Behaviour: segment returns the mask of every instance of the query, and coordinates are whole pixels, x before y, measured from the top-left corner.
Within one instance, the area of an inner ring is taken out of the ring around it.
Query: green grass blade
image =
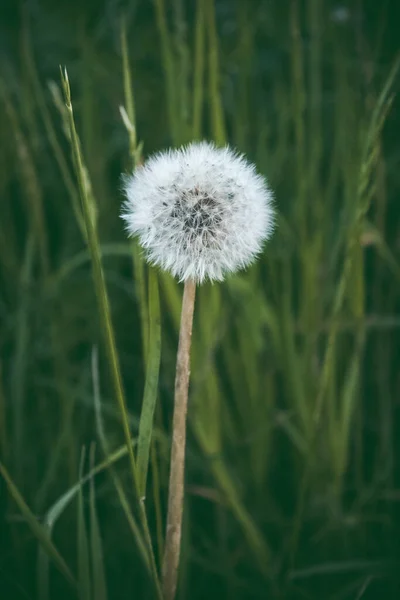
[[[172,51],[172,45],[170,32],[169,32],[166,18],[164,0],[154,0],[156,13],[157,24],[160,36],[162,51],[162,55],[166,86],[166,97],[168,113],[170,132],[174,144],[176,144],[179,138],[178,123],[178,118],[176,112],[177,102],[176,79],[176,71],[175,58]]]
[[[134,487],[138,492],[136,465],[131,442],[131,437],[128,416],[123,390],[114,332],[111,319],[111,314],[102,265],[101,256],[101,251],[96,228],[93,218],[93,208],[90,203],[85,184],[85,174],[80,149],[80,145],[75,126],[70,89],[67,73],[65,70],[62,74],[62,81],[69,121],[73,157],[83,209],[84,217],[88,238],[88,243],[92,259],[93,276],[100,313],[100,316],[104,334],[115,395],[119,406],[125,439],[128,450]]]
[[[392,68],[378,99],[365,137],[358,177],[357,196],[357,203],[353,219],[348,234],[346,253],[342,272],[334,299],[332,310],[332,326],[329,334],[325,353],[319,390],[314,413],[314,422],[318,425],[322,411],[323,404],[332,373],[332,366],[338,329],[338,318],[343,306],[352,269],[355,254],[361,238],[363,223],[371,202],[371,195],[368,191],[371,183],[371,179],[377,157],[377,142],[392,102],[390,92],[400,67],[400,55]]]
[[[68,114],[71,139],[71,144],[74,162],[83,209],[89,247],[92,258],[92,266],[94,283],[100,311],[101,322],[103,330],[114,389],[121,416],[123,430],[130,463],[132,479],[135,495],[138,503],[140,518],[147,547],[149,552],[152,574],[158,597],[161,598],[161,592],[147,519],[144,503],[140,499],[136,464],[131,441],[128,412],[126,406],[123,390],[114,332],[111,319],[111,315],[101,258],[101,250],[95,222],[93,218],[94,208],[91,206],[85,183],[85,171],[83,165],[79,140],[75,126],[69,82],[66,70],[61,74],[65,100]]]
[[[35,241],[33,233],[28,236],[25,252],[24,262],[22,266],[20,278],[20,301],[17,314],[17,319],[15,329],[15,353],[12,364],[12,375],[11,379],[12,383],[11,391],[12,405],[14,415],[13,448],[13,460],[15,460],[16,470],[17,476],[21,468],[22,463],[24,431],[25,431],[25,394],[26,376],[30,331],[30,325],[28,307],[30,299],[30,288],[32,283],[35,249]]]
[[[97,515],[94,479],[93,476],[90,481],[90,542],[92,566],[93,596],[94,600],[107,600],[107,589],[104,564],[102,539]],[[92,445],[90,452],[90,461],[91,471],[94,467],[94,445]]]
[[[203,0],[197,0],[196,17],[195,45],[194,72],[193,106],[193,139],[199,139],[201,135],[204,97],[204,63],[205,29],[204,6]]]
[[[206,20],[209,42],[208,54],[209,78],[209,98],[211,114],[212,127],[213,137],[218,145],[224,145],[227,139],[226,135],[224,118],[222,101],[220,87],[220,78],[218,54],[218,38],[217,33],[214,0],[207,0],[206,5]]]
[[[6,483],[10,494],[30,528],[34,536],[38,541],[40,545],[68,581],[75,587],[76,583],[74,578],[69,568],[61,555],[49,537],[47,531],[38,521],[28,506],[14,483],[5,466],[0,461],[0,472]]]
[[[161,501],[161,495],[162,489],[160,483],[160,478],[159,449],[153,438],[150,451],[151,453],[152,478],[153,498],[155,514],[156,534],[159,564],[162,564],[164,549],[164,536],[163,517]]]
[[[82,486],[80,486],[78,493],[77,533],[77,552],[78,574],[78,583],[80,600],[91,600],[91,585],[90,570],[89,545],[86,527],[85,511]],[[83,479],[83,473],[85,457],[85,449],[83,448],[81,456],[80,473],[80,479]]]
[[[266,542],[242,502],[235,485],[223,461],[217,456],[212,456],[210,466],[216,481],[224,495],[228,506],[237,520],[243,532],[243,534],[262,572],[266,575],[270,572],[271,562],[271,552]],[[202,446],[204,451],[208,453],[209,440],[208,439],[208,432],[206,433],[203,426],[196,425],[196,431],[199,441]]]
[[[147,363],[146,378],[142,409],[139,427],[139,431],[137,455],[137,465],[139,481],[139,488],[141,496],[146,496],[146,485],[152,436],[154,416],[158,390],[158,383],[161,352],[161,331],[160,308],[158,281],[157,273],[155,269],[149,269],[149,315],[150,319],[149,348]]]
[[[81,479],[64,493],[50,508],[46,513],[44,518],[44,522],[47,529],[52,530],[64,511],[78,493],[82,486],[86,483],[93,477],[109,468],[113,464],[126,457],[128,453],[126,446],[122,446],[116,450],[105,460],[98,464]]]
[[[123,120],[128,133],[131,164],[133,170],[142,163],[142,146],[137,141],[134,97],[126,33],[126,23],[123,17],[121,25],[121,46],[123,77],[125,106],[126,108],[126,115]],[[147,302],[146,277],[146,265],[142,258],[140,248],[136,239],[131,245],[135,282],[135,291],[138,298],[141,322],[141,328],[143,352],[143,356],[147,357],[149,324],[149,319]]]
[[[48,140],[69,196],[76,219],[83,236],[85,235],[85,229],[77,190],[72,178],[69,167],[58,139],[47,104],[40,81],[36,65],[34,58],[32,45],[28,31],[25,31],[24,52],[28,73],[31,80],[39,111],[41,116]]]
[[[0,458],[6,461],[8,454],[8,439],[6,419],[6,401],[3,380],[3,370],[2,363],[0,360]]]
[[[89,250],[84,249],[64,261],[61,267],[50,276],[48,283],[49,291],[56,291],[61,284],[82,267],[91,262],[91,255]],[[131,245],[127,242],[123,242],[121,243],[116,243],[102,244],[100,249],[102,257],[130,257],[132,253]]]
[[[133,167],[137,164],[139,158],[137,153],[138,149],[137,140],[135,110],[134,99],[131,76],[131,71],[129,61],[129,57],[127,41],[126,26],[126,21],[124,16],[121,21],[120,41],[122,58],[123,78],[124,89],[125,107],[129,123],[124,123],[126,124],[129,136],[129,142],[130,154]]]
[[[148,569],[150,568],[148,553],[142,535],[135,518],[130,508],[128,500],[119,477],[110,460],[109,468],[111,476],[118,495],[119,500],[138,548],[145,564]],[[97,349],[93,347],[92,356],[92,374],[94,394],[95,412],[97,431],[103,452],[109,460],[111,455],[109,450],[109,446],[104,429],[100,391],[100,385],[98,364],[97,355]]]
[[[333,455],[336,471],[335,476],[337,485],[339,486],[343,477],[345,476],[348,460],[349,444],[351,429],[356,408],[357,395],[363,352],[364,334],[361,330],[354,352],[353,358],[348,369],[342,391],[341,406],[337,430],[334,439],[337,453]]]

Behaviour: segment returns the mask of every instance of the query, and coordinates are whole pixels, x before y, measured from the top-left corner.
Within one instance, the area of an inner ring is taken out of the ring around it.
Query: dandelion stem
[[[193,280],[187,280],[185,284],[182,305],[180,329],[176,369],[172,440],[167,521],[166,537],[163,566],[163,581],[162,581],[164,600],[173,600],[176,593],[180,552],[184,494],[184,477],[186,434],[186,422],[190,367],[190,352],[196,285]]]

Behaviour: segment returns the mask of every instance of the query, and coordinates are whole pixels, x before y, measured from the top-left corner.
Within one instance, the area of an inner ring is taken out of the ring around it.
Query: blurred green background
[[[93,246],[89,246],[70,143],[70,122],[63,98],[59,64],[67,68],[85,175],[84,185],[99,245],[132,435],[137,436],[146,376],[149,315],[154,318],[146,281],[159,282],[162,349],[145,509],[156,569],[162,554],[167,496],[170,428],[181,289],[170,277],[145,267],[137,247],[126,239],[119,216],[122,199],[121,176],[151,152],[202,138],[233,145],[255,162],[275,191],[279,227],[260,260],[247,271],[216,285],[202,285],[196,301],[189,417],[184,531],[178,599],[226,598],[345,599],[397,598],[400,591],[399,435],[400,285],[398,51],[399,10],[396,2],[312,0],[120,0],[35,0],[2,2],[0,10],[0,588],[4,598],[110,600],[156,597],[154,573],[132,485],[110,361],[101,331],[105,313],[98,310],[102,297],[92,278]]]

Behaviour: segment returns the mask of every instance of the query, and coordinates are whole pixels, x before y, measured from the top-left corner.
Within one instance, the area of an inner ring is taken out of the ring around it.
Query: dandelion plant
[[[173,600],[176,591],[179,562],[184,494],[184,474],[187,408],[190,367],[190,350],[196,285],[207,281],[222,281],[225,275],[247,267],[262,250],[263,244],[272,234],[274,223],[273,195],[265,180],[247,160],[227,147],[219,148],[210,143],[200,141],[179,149],[160,153],[152,157],[125,180],[126,199],[122,216],[129,234],[138,238],[149,262],[167,271],[184,283],[184,288],[176,370],[166,540],[163,563],[163,591],[165,600]]]

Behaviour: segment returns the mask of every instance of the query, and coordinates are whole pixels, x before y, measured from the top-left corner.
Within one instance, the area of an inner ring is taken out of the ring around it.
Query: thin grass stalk
[[[125,18],[122,18],[121,25],[120,39],[122,59],[124,94],[126,117],[124,123],[128,133],[129,141],[129,150],[131,161],[131,166],[133,170],[142,163],[141,146],[138,145],[136,127],[135,106],[127,41],[126,24]],[[139,306],[141,321],[141,326],[143,353],[144,359],[146,360],[148,349],[149,321],[147,296],[145,280],[146,271],[145,262],[141,259],[139,247],[137,241],[132,241],[132,251],[133,265],[137,291],[139,299]]]
[[[33,212],[32,227],[35,232],[35,242],[38,247],[42,278],[46,282],[51,272],[51,268],[49,252],[49,243],[47,235],[43,192],[28,141],[24,135],[18,117],[17,112],[7,95],[5,95],[6,108],[15,132],[17,151],[26,192],[28,207]],[[55,312],[51,310],[49,320],[51,346],[55,375],[55,379],[60,382],[61,405],[66,412],[73,410],[73,405],[63,392],[66,382],[66,359],[64,349],[59,341],[57,317]],[[68,416],[64,414],[63,422],[68,422]],[[20,419],[15,419],[16,426]],[[75,461],[71,470],[75,468]]]
[[[161,328],[158,283],[156,272],[153,268],[146,269],[145,263],[142,259],[138,243],[135,239],[132,243],[132,254],[135,279],[138,292],[141,323],[142,345],[144,361],[147,362],[145,390],[143,401],[144,410],[151,416],[151,424],[141,417],[140,426],[150,427],[147,433],[148,444],[150,445],[150,456],[153,474],[153,493],[156,516],[157,543],[160,556],[160,565],[162,561],[163,540],[162,525],[161,498],[156,447],[152,441],[154,410],[156,406],[158,377],[160,363],[161,341]],[[121,47],[126,118],[122,112],[123,119],[128,132],[130,153],[132,168],[137,168],[142,162],[142,147],[137,140],[134,98],[126,30],[126,21],[123,16],[121,23]],[[148,464],[143,463],[139,458],[139,454],[144,448],[143,443],[138,443],[138,468],[140,477],[141,465],[143,464],[143,473],[147,473]],[[149,282],[149,289],[147,294],[145,282],[146,272],[148,272]],[[142,496],[145,496],[146,476],[142,482]],[[162,423],[161,408],[159,403],[158,407],[159,419]],[[143,436],[138,436],[143,442]]]
[[[310,73],[311,83],[311,93],[307,95],[305,75],[306,58],[302,38],[300,10],[302,4],[297,0],[291,0],[290,18],[292,86],[293,105],[292,109],[296,151],[295,164],[297,197],[294,217],[299,226],[297,230],[299,241],[299,259],[301,267],[301,294],[299,300],[299,309],[300,319],[306,326],[308,334],[304,340],[304,360],[302,365],[301,384],[303,391],[303,402],[302,411],[308,428],[309,420],[309,404],[306,400],[307,390],[306,391],[307,379],[305,372],[306,365],[310,365],[313,348],[313,337],[317,316],[316,308],[318,295],[315,275],[318,271],[319,254],[314,246],[317,239],[317,233],[314,241],[310,233],[310,223],[309,218],[311,213],[307,199],[308,190],[314,186],[318,190],[318,173],[313,163],[320,159],[312,154],[317,148],[317,141],[313,139],[313,134],[319,132],[318,112],[311,110],[310,123],[310,130],[311,140],[308,144],[305,126],[306,122],[306,103],[308,99],[315,105],[318,101],[320,83],[318,74]],[[316,10],[312,0],[310,0],[311,26],[313,34],[313,42],[310,46],[310,63],[313,68],[319,68],[319,46],[316,28]]]
[[[101,535],[99,521],[96,508],[96,495],[94,479],[93,476],[90,481],[90,497],[89,501],[90,509],[90,540],[91,556],[92,576],[93,600],[107,600],[107,589],[104,562],[104,558],[103,543]],[[93,443],[90,448],[90,469],[93,470],[95,463],[95,446]]]
[[[211,469],[216,481],[224,496],[228,505],[241,527],[245,538],[255,558],[262,573],[266,576],[270,575],[271,557],[271,553],[269,548],[243,504],[240,498],[236,487],[221,457],[221,453],[213,451],[215,447],[209,446],[215,444],[215,439],[210,441],[210,434],[201,420],[196,426],[196,435],[203,449],[209,455]]]
[[[162,584],[164,600],[174,600],[176,592],[180,554],[184,495],[184,480],[187,410],[190,369],[190,353],[196,285],[194,281],[188,280],[185,284],[182,305],[181,320],[176,369],[172,439],[168,503],[167,525],[162,576]]]
[[[131,439],[128,414],[123,390],[114,332],[111,319],[111,314],[101,260],[101,250],[96,227],[93,217],[93,208],[90,203],[85,184],[85,176],[78,137],[75,126],[68,76],[66,70],[61,73],[66,105],[68,111],[72,150],[85,221],[88,237],[88,243],[92,259],[92,271],[100,312],[101,320],[115,393],[121,416],[123,431],[127,448],[135,494],[138,501],[140,517],[147,548],[149,553],[151,569],[158,598],[162,598],[150,533],[143,499],[140,496],[138,474]]]
[[[58,141],[57,136],[40,82],[35,62],[30,38],[28,30],[25,30],[24,53],[28,75],[31,80],[38,107],[43,123],[49,143],[58,166],[66,188],[71,200],[72,207],[79,227],[84,238],[86,233],[81,208],[79,204],[79,196],[62,149]]]
[[[176,83],[177,91],[177,113],[179,116],[179,125],[180,129],[179,142],[181,144],[189,142],[192,134],[191,130],[190,115],[191,110],[190,97],[191,89],[189,85],[190,60],[189,51],[187,40],[187,21],[185,17],[185,4],[184,0],[173,0],[174,39],[174,46],[176,50],[177,79]]]
[[[77,522],[77,558],[78,580],[79,600],[91,600],[92,590],[90,567],[89,544],[86,521],[85,514],[85,510],[83,492],[83,486],[81,486],[78,493]],[[84,446],[81,452],[79,475],[80,480],[83,479],[86,451]]]
[[[58,520],[68,506],[79,492],[82,486],[97,474],[107,469],[112,469],[114,463],[126,457],[128,450],[125,445],[114,452],[107,455],[107,459],[92,468],[88,474],[71,487],[48,509],[43,518],[43,526],[48,537],[51,540],[53,530]],[[48,555],[39,544],[37,567],[38,597],[42,600],[49,600],[49,559]],[[148,558],[147,549],[144,544],[140,545],[141,537],[141,533],[137,526],[133,531],[138,547],[144,557],[145,563],[148,566]],[[131,514],[127,499],[124,504],[121,500],[121,505],[127,514]],[[131,526],[131,522],[128,517],[128,522]]]
[[[3,370],[2,363],[0,360],[0,460],[7,462],[8,454],[8,442],[7,425],[6,421],[7,417],[6,408],[6,400],[3,382]]]
[[[211,113],[211,118],[213,137],[218,145],[224,145],[227,140],[224,120],[220,87],[219,59],[218,58],[218,41],[215,11],[214,0],[206,0],[206,22],[208,34],[208,40],[209,44],[208,51],[209,83],[209,98]]]
[[[357,247],[361,242],[362,225],[371,203],[372,197],[370,192],[371,184],[371,174],[376,165],[379,146],[379,136],[392,103],[391,89],[400,66],[400,56],[393,66],[377,102],[369,127],[366,134],[357,185],[357,201],[352,223],[349,232],[346,247],[346,252],[344,266],[334,300],[332,312],[332,327],[328,337],[321,378],[321,382],[314,413],[314,420],[317,428],[321,415],[323,402],[331,373],[331,358],[335,350],[336,340],[339,323],[338,318],[345,299],[349,280],[353,267],[354,259],[357,253]]]
[[[17,112],[11,99],[8,94],[7,87],[0,78],[0,93],[3,98],[7,114],[13,129],[17,154],[20,166],[28,204],[27,207],[28,213],[32,213],[32,224],[33,228],[37,233],[37,242],[39,253],[40,265],[44,278],[49,270],[48,247],[47,233],[43,205],[43,197],[29,145],[27,140],[23,133]]]
[[[320,168],[322,144],[321,125],[322,85],[321,46],[322,33],[321,20],[322,5],[320,0],[308,0],[308,18],[311,37],[309,49],[310,101],[309,121],[310,141],[310,181],[314,182],[319,193],[320,190]],[[317,213],[315,217],[323,219],[324,202],[315,202],[313,207]]]
[[[381,472],[383,463],[390,473],[386,479],[388,489],[392,489],[394,484],[393,479],[394,456],[393,425],[394,420],[392,394],[389,383],[390,379],[389,371],[390,359],[384,337],[380,336],[376,341],[376,364],[377,384],[380,391],[380,396],[386,400],[379,403],[381,430],[379,438],[381,442],[380,460],[377,461],[377,470]],[[366,93],[365,98],[365,105],[368,110],[372,110],[376,100],[373,82],[375,75],[375,68],[379,61],[379,56],[382,50],[382,40],[384,36],[384,26],[382,28],[372,54],[360,23],[356,30],[358,48],[364,75]],[[382,142],[378,139],[378,163],[376,175],[376,195],[374,199],[375,210],[374,221],[379,233],[384,235],[386,219],[388,208],[388,194],[386,178],[387,167]],[[382,272],[379,268],[380,257],[378,252],[375,257],[376,269],[376,275],[372,291],[373,305],[378,306],[387,301],[387,291],[382,280]],[[361,410],[359,418],[360,424],[358,435],[359,440],[357,454],[359,478],[361,483],[365,471],[362,464],[362,453]],[[358,488],[361,489],[362,484],[358,483]]]
[[[86,228],[88,235],[88,242],[92,260],[93,275],[96,293],[99,304],[101,318],[114,388],[122,419],[122,424],[130,460],[133,482],[137,490],[137,471],[132,447],[128,416],[122,385],[120,370],[116,347],[114,332],[111,320],[111,313],[105,283],[104,273],[101,262],[101,251],[95,225],[93,221],[93,211],[86,192],[85,178],[77,133],[75,127],[68,77],[66,70],[62,75],[62,81],[64,89],[66,104],[70,121],[71,142],[74,161],[81,199],[83,207]]]
[[[174,146],[179,138],[178,118],[176,112],[177,103],[176,84],[176,70],[175,59],[173,55],[171,38],[166,19],[164,0],[154,0],[155,4],[157,25],[159,30],[166,82],[166,90],[167,104],[170,132]]]
[[[281,360],[283,360],[286,367],[288,391],[296,408],[304,437],[308,439],[310,425],[309,420],[310,412],[307,403],[307,396],[304,382],[301,359],[296,344],[296,340],[293,319],[293,310],[291,304],[293,285],[293,279],[292,270],[286,260],[281,271],[282,287],[285,291],[281,301],[281,339],[282,351]]]
[[[5,104],[14,128],[17,145],[17,150],[26,191],[28,206],[32,210],[33,218],[32,226],[36,235],[35,240],[39,250],[40,263],[43,281],[47,281],[51,273],[51,265],[45,215],[43,191],[37,174],[34,160],[30,149],[30,145],[24,135],[15,108],[5,94]],[[60,384],[61,407],[64,411],[62,422],[66,424],[69,420],[69,414],[73,412],[73,403],[70,398],[66,397],[63,391],[66,385],[67,375],[67,361],[64,348],[60,343],[59,328],[57,321],[58,316],[53,309],[49,316],[49,323],[51,346],[55,374],[55,378]],[[24,54],[29,77],[34,77],[35,73],[29,73],[34,67],[30,62],[31,58],[27,41],[24,41]],[[70,471],[75,477],[75,453],[71,448],[69,454]],[[40,84],[35,79],[35,86],[40,88]],[[20,420],[15,419],[15,424]],[[43,411],[48,408],[44,406]]]
[[[21,296],[19,306],[17,311],[15,327],[15,336],[16,340],[15,351],[12,364],[11,391],[13,414],[13,459],[15,463],[17,475],[21,472],[23,461],[23,442],[25,435],[25,399],[26,375],[28,356],[28,350],[31,336],[29,314],[30,291],[33,274],[34,259],[36,242],[34,233],[32,231],[28,237],[25,250],[25,254],[19,281]]]
[[[371,203],[371,175],[376,164],[377,156],[377,145],[381,131],[392,102],[391,90],[396,76],[400,67],[400,55],[391,70],[376,104],[369,126],[365,134],[359,169],[356,191],[356,205],[346,241],[344,265],[334,299],[332,311],[332,324],[328,335],[318,393],[312,416],[313,420],[313,429],[308,449],[308,459],[300,485],[299,498],[290,541],[289,558],[291,564],[293,564],[297,550],[308,488],[312,471],[313,462],[312,457],[315,452],[315,445],[318,439],[319,426],[326,397],[333,374],[335,359],[336,342],[339,329],[339,318],[346,296],[348,285],[361,235],[363,223]],[[358,329],[358,348],[363,337],[363,328]]]
[[[193,139],[199,139],[201,135],[203,110],[204,92],[204,62],[205,40],[205,29],[204,6],[203,0],[197,0],[195,38],[194,62],[193,117],[193,132],[192,130]]]
[[[123,78],[124,94],[125,106],[131,127],[128,131],[129,135],[129,146],[131,159],[133,168],[135,167],[138,161],[137,151],[138,149],[136,127],[135,107],[132,83],[127,40],[126,21],[124,16],[121,21],[120,40],[122,58]]]
[[[106,459],[94,466],[84,477],[75,484],[56,501],[45,514],[43,521],[47,528],[53,528],[56,522],[65,508],[69,504],[79,491],[80,487],[87,483],[91,478],[104,471],[110,468],[110,466],[126,457],[128,453],[127,445],[123,445],[108,455]]]
[[[109,446],[103,424],[102,411],[102,406],[100,392],[100,381],[98,363],[97,348],[93,348],[92,353],[92,370],[93,390],[95,409],[95,416],[97,432],[103,452],[106,457],[106,461],[109,462],[108,468],[119,498],[120,503],[123,509],[130,528],[132,532],[141,555],[146,565],[150,572],[150,564],[147,549],[143,539],[143,536],[130,509],[128,500],[113,463],[112,457],[115,456],[110,451]],[[96,467],[93,466],[91,472],[93,478],[96,472]]]
[[[255,54],[252,45],[254,37],[254,25],[256,21],[250,11],[250,3],[242,2],[238,4],[238,13],[237,17],[239,25],[238,30],[239,33],[237,42],[238,48],[238,72],[239,78],[237,92],[237,108],[234,112],[235,145],[243,151],[247,151],[251,126],[253,119],[250,114],[250,96],[249,92],[251,86],[252,61]]]
[[[360,319],[356,336],[353,355],[340,395],[342,400],[337,421],[336,435],[332,440],[332,453],[334,477],[334,490],[336,499],[339,501],[343,488],[343,482],[346,472],[349,460],[349,452],[350,438],[357,405],[356,403],[365,345],[365,327],[363,319]]]
[[[305,191],[306,193],[305,182],[306,162],[304,120],[304,115],[306,102],[306,98],[304,78],[304,64],[303,47],[301,38],[299,9],[298,0],[291,0],[290,22],[292,42],[291,52],[293,87],[292,93],[293,99],[293,108],[294,128],[296,144],[296,163],[298,192],[297,205],[297,217],[299,224],[299,232],[302,245],[305,244],[307,229],[306,208],[304,205]]]
[[[93,277],[100,310],[101,321],[104,332],[106,346],[114,389],[121,414],[123,430],[129,454],[133,482],[136,491],[138,491],[137,469],[131,442],[131,437],[128,416],[122,383],[113,327],[111,320],[111,313],[105,283],[104,273],[101,262],[101,251],[93,215],[93,207],[87,194],[87,188],[79,141],[75,127],[68,76],[66,70],[62,75],[62,80],[69,121],[72,151],[83,209],[88,238],[88,243],[92,261]]]

